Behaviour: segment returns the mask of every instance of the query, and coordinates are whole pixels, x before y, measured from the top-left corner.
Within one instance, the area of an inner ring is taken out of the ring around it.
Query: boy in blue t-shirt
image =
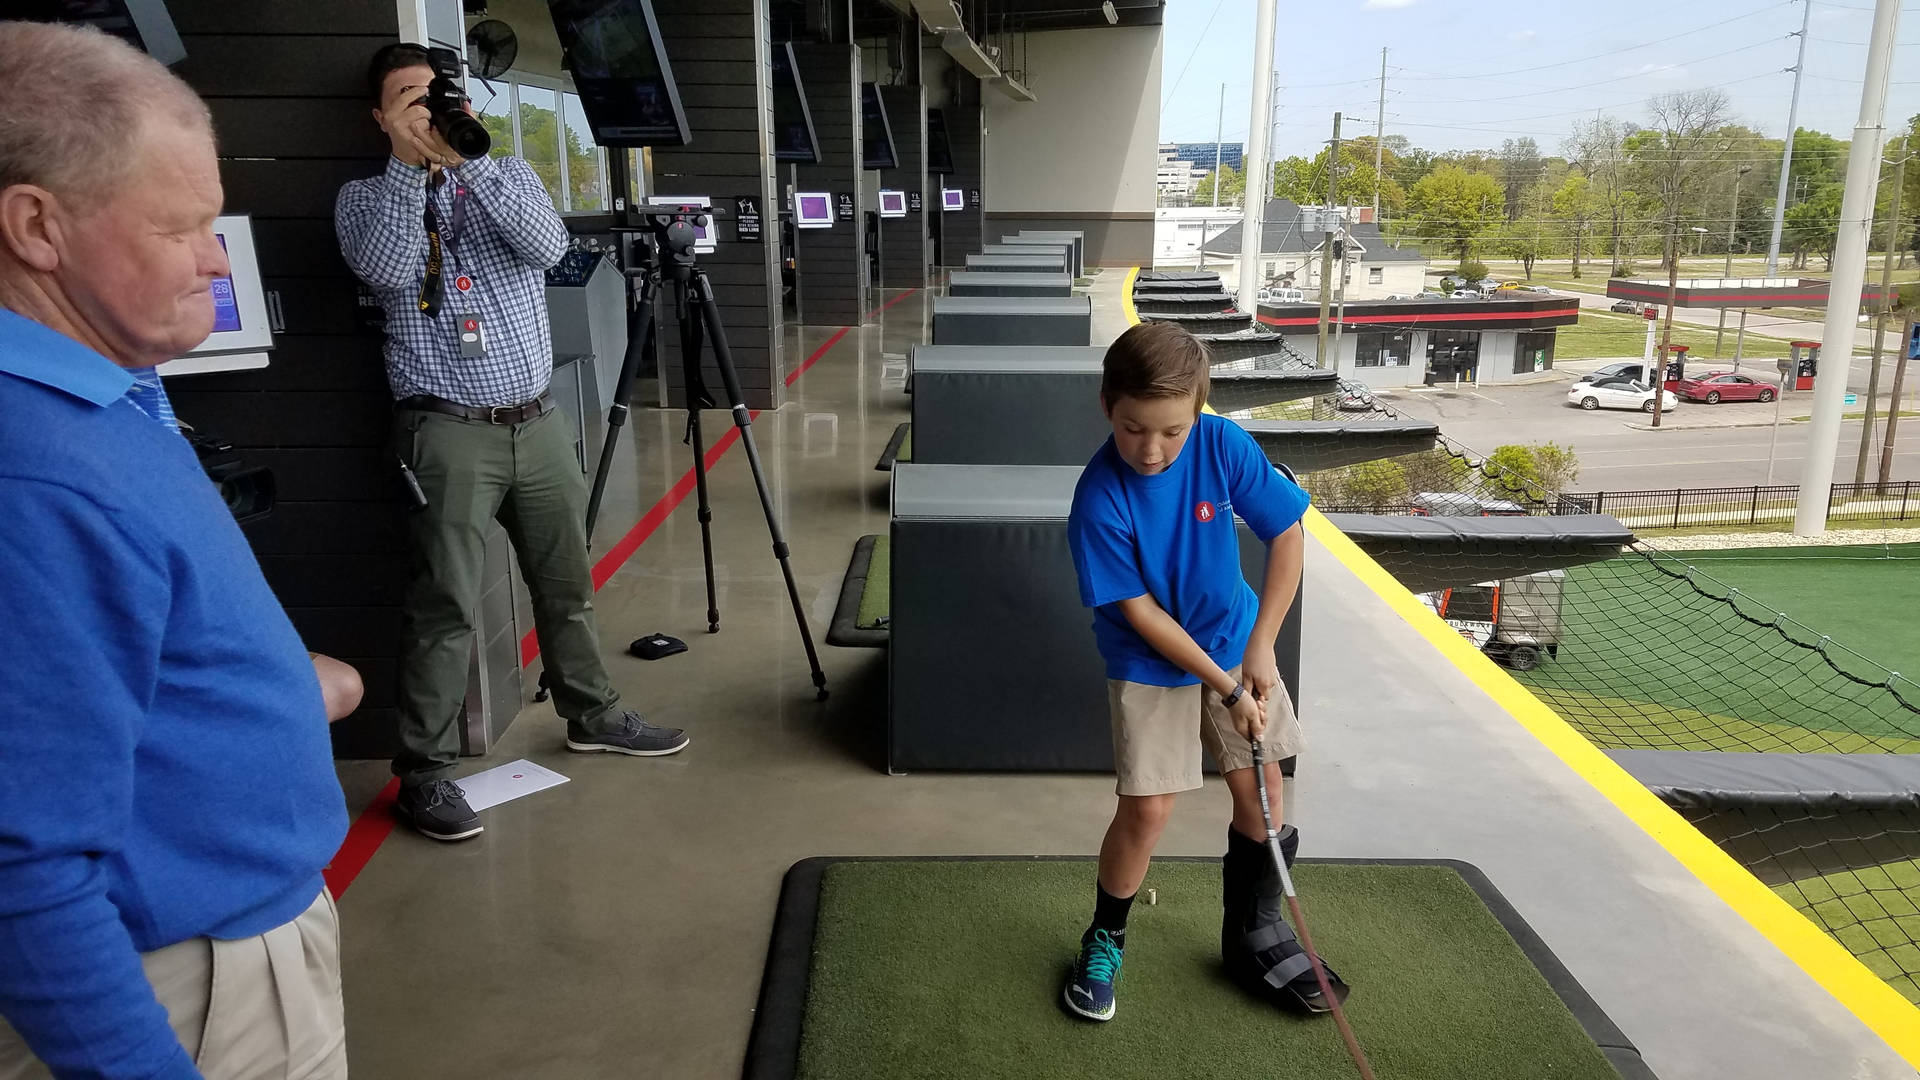
[[[1119,803],[1100,850],[1095,913],[1062,994],[1069,1011],[1091,1020],[1111,1020],[1129,910],[1178,793],[1202,787],[1202,745],[1220,765],[1233,802],[1224,873],[1222,953],[1228,972],[1242,987],[1297,1012],[1328,1011],[1304,952],[1282,916],[1279,877],[1267,851],[1250,744],[1260,738],[1268,751],[1267,784],[1279,790],[1278,760],[1300,750],[1300,728],[1277,671],[1274,642],[1300,582],[1304,544],[1301,522],[1309,496],[1273,468],[1251,436],[1230,420],[1202,412],[1209,386],[1206,347],[1175,324],[1140,324],[1126,331],[1105,354],[1101,397],[1114,434],[1095,454],[1077,485],[1069,522],[1069,538],[1083,602],[1094,610],[1095,639],[1106,662]],[[1264,587],[1257,597],[1243,577],[1234,521],[1236,512],[1268,547]],[[1283,851],[1290,864],[1298,837],[1290,825],[1281,830]],[[1347,990],[1329,971],[1337,995]]]

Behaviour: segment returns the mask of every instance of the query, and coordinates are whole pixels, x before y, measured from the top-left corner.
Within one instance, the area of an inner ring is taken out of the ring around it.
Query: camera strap
[[[434,204],[433,182],[429,180],[429,187],[423,219],[428,241],[427,259],[422,289],[418,301],[418,309],[430,318],[437,318],[444,294],[443,274],[445,249],[456,246],[464,230],[467,188],[456,181],[450,226],[443,241]]]

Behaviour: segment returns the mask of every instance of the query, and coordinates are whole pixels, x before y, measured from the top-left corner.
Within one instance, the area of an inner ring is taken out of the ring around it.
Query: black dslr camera
[[[461,74],[461,61],[457,52],[449,48],[433,47],[427,49],[428,62],[435,75],[427,88],[427,92],[416,104],[424,105],[429,111],[433,128],[441,134],[451,148],[463,158],[473,159],[485,156],[491,148],[490,135],[482,124],[464,110],[471,99],[456,81]]]

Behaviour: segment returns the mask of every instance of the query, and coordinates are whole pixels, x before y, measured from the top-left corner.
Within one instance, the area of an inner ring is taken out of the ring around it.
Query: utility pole
[[[1277,0],[1260,0],[1257,4],[1248,141],[1243,161],[1246,178],[1237,302],[1240,310],[1253,314],[1257,326],[1258,298],[1266,200],[1258,196],[1264,187],[1254,184],[1254,178],[1268,171],[1267,144]]]
[[[1381,201],[1381,172],[1383,165],[1384,133],[1384,106],[1386,90],[1387,48],[1383,47],[1381,51],[1381,69],[1379,81],[1379,97],[1375,135],[1376,148],[1375,163],[1375,179],[1372,204],[1373,219],[1377,227],[1380,221]]]
[[[1892,398],[1887,420],[1886,433],[1883,443],[1877,481],[1879,494],[1884,495],[1889,484],[1894,460],[1897,426],[1900,413],[1900,404],[1911,353],[1912,342],[1920,325],[1909,320],[1906,326],[1896,363],[1892,387]]]
[[[1279,122],[1278,117],[1281,86],[1279,76],[1276,72],[1272,80],[1272,93],[1269,117],[1269,137],[1267,145],[1270,151],[1269,157],[1273,157],[1272,148],[1277,147],[1279,139]],[[1270,200],[1277,195],[1274,171],[1270,162],[1263,175],[1263,189],[1265,197]]]
[[[1884,118],[1894,44],[1900,10],[1900,0],[1876,0],[1860,106],[1844,188],[1823,337],[1831,352],[1816,379],[1805,466],[1800,483],[1794,526],[1795,535],[1812,536],[1825,532],[1857,316],[1885,137]]]
[[[1320,304],[1316,350],[1316,367],[1327,369],[1327,350],[1331,294],[1330,276],[1332,269],[1334,233],[1323,229],[1323,249],[1320,286]],[[1330,222],[1337,190],[1337,164],[1340,148],[1342,115],[1336,111],[1334,115],[1329,157],[1327,204],[1324,212]]]
[[[1341,348],[1345,317],[1347,282],[1347,251],[1351,246],[1350,222],[1353,210],[1353,198],[1349,193],[1346,203],[1346,216],[1340,220],[1335,256],[1338,298],[1337,315],[1334,322],[1332,334],[1332,346],[1333,368],[1338,371],[1342,356]]]
[[[1224,94],[1226,85],[1223,81],[1220,87],[1219,110],[1217,114],[1215,166],[1213,176],[1213,191],[1212,206],[1218,208],[1220,199],[1222,153],[1221,140],[1223,136],[1224,108]],[[1204,248],[1204,226],[1202,247]]]
[[[1882,344],[1887,314],[1891,306],[1891,275],[1894,251],[1896,247],[1906,164],[1907,138],[1903,136],[1896,166],[1893,202],[1885,233],[1886,243],[1880,282],[1881,298],[1874,325],[1869,382],[1865,403],[1862,432],[1854,482],[1857,486],[1865,483],[1875,421],[1875,406],[1881,370]],[[1890,406],[1890,413],[1899,411],[1897,397]]]
[[[1727,245],[1724,278],[1732,279],[1732,267],[1733,249],[1736,237],[1740,180],[1747,172],[1751,171],[1752,165],[1740,165],[1737,170],[1734,183],[1727,238]],[[1720,357],[1726,319],[1726,310],[1724,306],[1720,309],[1714,354],[1716,358]],[[1738,371],[1738,359],[1736,354],[1735,366]]]
[[[1766,267],[1766,277],[1773,278],[1777,271],[1797,120],[1797,109],[1803,80],[1811,14],[1811,0],[1801,0],[1805,7],[1802,29],[1798,32],[1799,42],[1797,63],[1792,69],[1795,75],[1788,119]]]

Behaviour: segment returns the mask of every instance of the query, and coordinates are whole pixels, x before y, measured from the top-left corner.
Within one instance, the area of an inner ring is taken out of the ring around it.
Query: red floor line
[[[348,889],[396,825],[391,810],[400,787],[397,779],[390,781],[352,823],[342,845],[323,872],[327,886],[337,900]],[[655,503],[633,528],[596,563],[592,570],[593,586],[596,592],[628,561],[696,487],[696,472],[691,466],[667,493]],[[849,328],[842,328],[825,341],[785,381],[790,386],[845,336]],[[733,426],[706,451],[705,464],[709,472],[740,437],[740,428]],[[520,643],[523,669],[538,656],[537,634],[530,631]],[[868,314],[871,319],[918,290],[908,289]],[[759,411],[752,411],[749,419],[758,418]]]

